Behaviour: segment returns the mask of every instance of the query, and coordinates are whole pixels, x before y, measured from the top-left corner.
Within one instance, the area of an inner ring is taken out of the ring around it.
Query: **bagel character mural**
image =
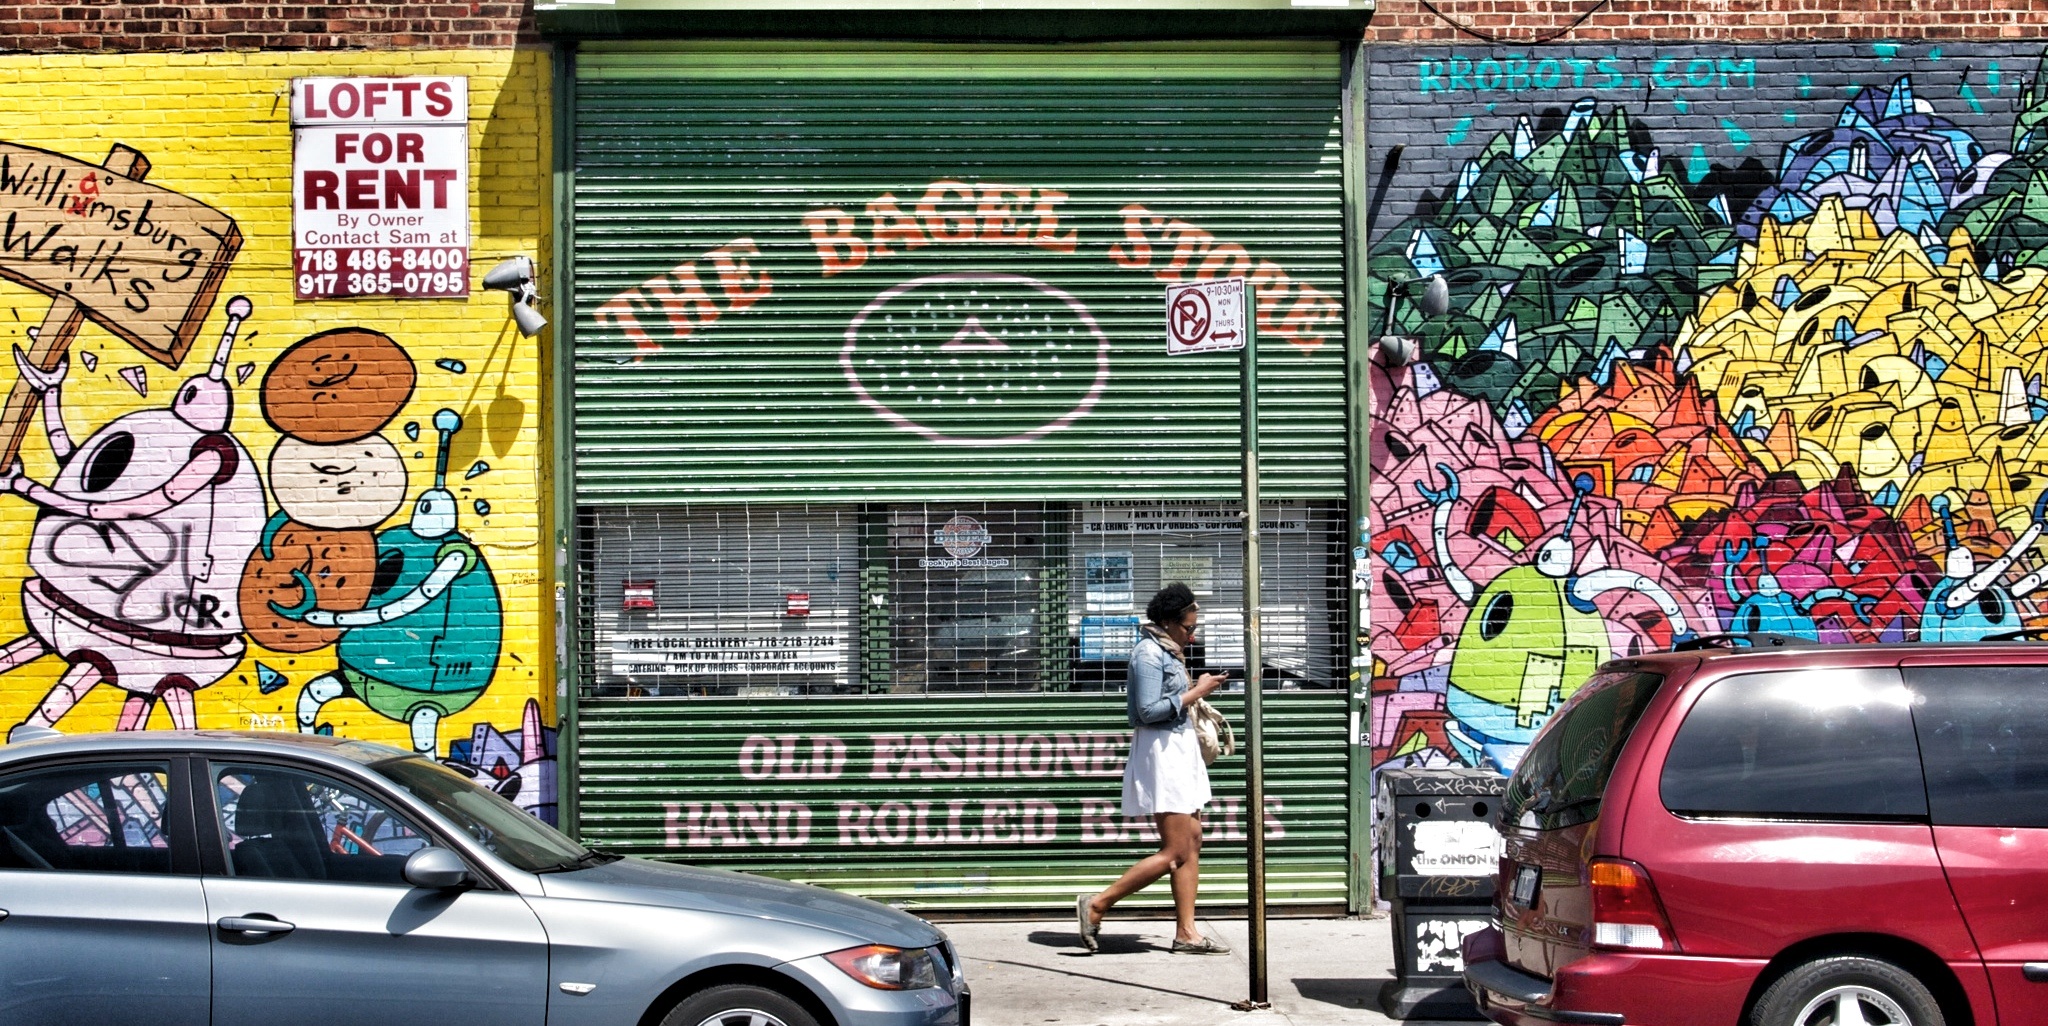
[[[285,351],[263,378],[262,401],[267,420],[281,433],[268,465],[280,509],[267,523],[240,590],[241,605],[257,639],[274,650],[306,653],[334,647],[338,666],[307,681],[297,693],[292,714],[300,732],[333,733],[320,712],[337,698],[352,697],[388,719],[406,724],[415,752],[436,754],[439,721],[472,705],[489,685],[499,654],[503,612],[491,570],[479,549],[456,530],[460,511],[446,481],[451,442],[463,422],[454,410],[442,408],[432,416],[438,439],[432,484],[412,505],[406,523],[377,530],[407,502],[408,472],[394,444],[380,434],[411,398],[418,374],[408,353],[391,338],[368,328],[347,328],[310,335]],[[283,674],[269,677],[272,690],[285,686]]]
[[[233,140],[189,137],[190,117],[112,108],[91,121],[21,118],[0,146],[0,529],[0,740],[111,730],[216,729],[325,733],[407,749],[474,777],[538,817],[552,817],[556,805],[553,688],[545,673],[539,522],[538,350],[506,320],[503,304],[443,291],[434,299],[300,297],[289,190],[251,185],[293,181],[291,134],[278,102],[293,77],[321,73],[303,65],[181,69],[178,85],[204,95],[208,118],[254,127]],[[477,188],[505,193],[526,187],[545,167],[532,139],[486,138],[474,148]],[[529,106],[546,82],[524,55],[492,75],[472,67],[468,79],[480,97],[508,88]],[[539,241],[489,214],[471,245],[533,253]],[[48,94],[64,75],[30,64],[11,95]],[[120,142],[95,137],[118,125]]]

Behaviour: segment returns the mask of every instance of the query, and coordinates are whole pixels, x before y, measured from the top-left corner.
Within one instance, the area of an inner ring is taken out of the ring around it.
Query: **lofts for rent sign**
[[[292,81],[291,114],[294,136],[293,203],[295,294],[298,299],[381,297],[414,298],[460,297],[469,294],[469,164],[467,80],[462,76],[385,78],[301,78]]]

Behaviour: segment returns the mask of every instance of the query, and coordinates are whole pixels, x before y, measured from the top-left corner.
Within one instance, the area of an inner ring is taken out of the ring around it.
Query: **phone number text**
[[[402,298],[442,298],[467,296],[470,292],[467,248],[394,246],[390,247],[303,249],[294,250],[295,292],[296,299],[385,297]]]

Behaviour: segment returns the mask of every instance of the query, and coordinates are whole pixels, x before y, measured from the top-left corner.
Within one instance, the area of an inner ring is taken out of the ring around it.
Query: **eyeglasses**
[[[1175,625],[1181,630],[1191,636],[1199,632],[1200,628],[1199,624],[1193,625],[1182,623]]]

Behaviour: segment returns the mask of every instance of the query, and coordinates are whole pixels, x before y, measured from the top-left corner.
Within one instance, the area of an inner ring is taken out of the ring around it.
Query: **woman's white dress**
[[[1127,817],[1148,817],[1161,813],[1198,813],[1211,800],[1212,792],[1191,716],[1175,727],[1139,727],[1134,730],[1130,754],[1123,777],[1122,814]]]

